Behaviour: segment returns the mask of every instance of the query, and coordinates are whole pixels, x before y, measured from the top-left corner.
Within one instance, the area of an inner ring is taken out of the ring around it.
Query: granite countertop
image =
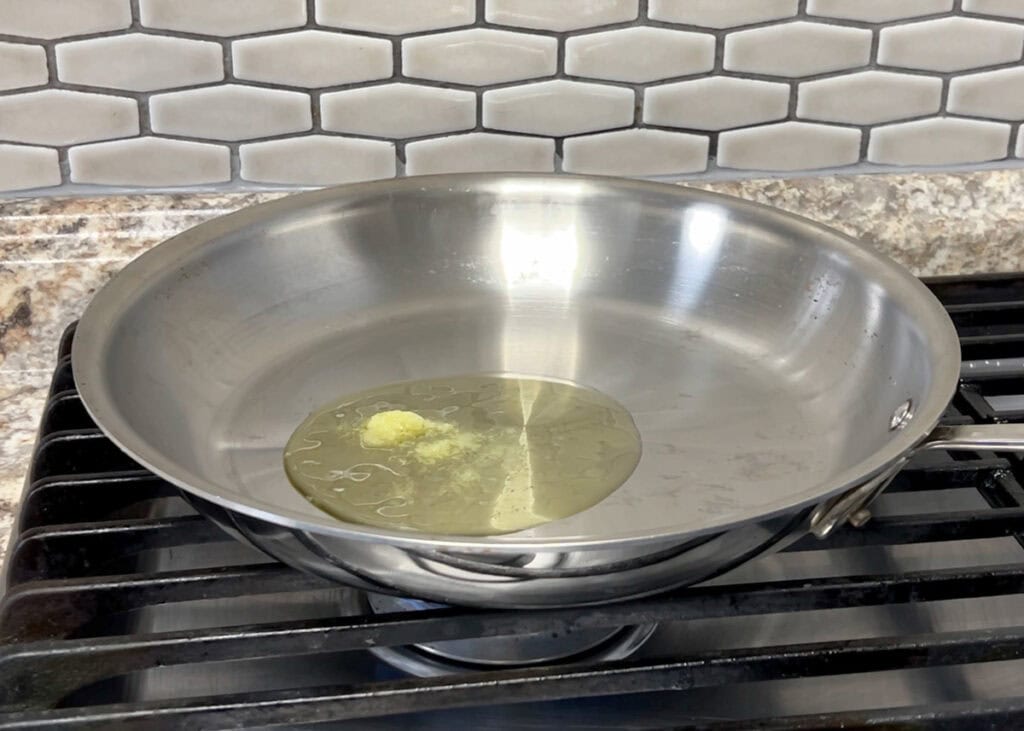
[[[192,193],[182,194],[29,199],[0,202],[0,514],[0,559],[9,533],[53,367],[60,333],[80,314],[91,294],[132,258],[170,236],[213,217],[266,200],[280,197],[286,193]],[[697,186],[769,204],[815,219],[863,240],[923,276],[1024,270],[1024,170],[949,174],[887,175],[734,181]]]

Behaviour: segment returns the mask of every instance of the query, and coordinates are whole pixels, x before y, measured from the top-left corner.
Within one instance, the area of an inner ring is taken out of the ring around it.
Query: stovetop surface
[[[354,728],[471,729],[839,728],[878,727],[1010,728],[1024,726],[1024,537],[1024,461],[1011,455],[933,452],[917,456],[873,507],[875,517],[864,529],[844,529],[825,542],[807,537],[782,553],[764,557],[702,586],[638,601],[591,609],[497,612],[447,608],[373,616],[351,615],[355,592],[304,576],[229,538],[191,510],[172,487],[136,466],[97,431],[74,390],[69,331],[63,342],[5,573],[7,591],[0,602],[0,729]],[[959,330],[964,358],[963,382],[944,419],[948,423],[1024,421],[1024,276],[932,281]],[[626,660],[504,670],[469,669],[446,678],[412,678],[377,659],[366,647],[549,630],[558,632],[652,622],[660,625],[642,649]]]

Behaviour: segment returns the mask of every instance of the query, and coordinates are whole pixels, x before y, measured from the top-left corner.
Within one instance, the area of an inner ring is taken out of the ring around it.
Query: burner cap
[[[585,629],[563,633],[553,632],[444,641],[397,647],[374,647],[369,650],[380,659],[401,670],[419,676],[436,676],[477,670],[524,667],[545,664],[587,662],[622,659],[636,651],[654,631],[657,625],[648,624],[626,627]],[[365,600],[371,613],[382,614],[442,608],[446,605],[415,599],[374,594],[367,594]]]

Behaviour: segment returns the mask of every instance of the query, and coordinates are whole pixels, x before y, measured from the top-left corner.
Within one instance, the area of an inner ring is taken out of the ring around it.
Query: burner
[[[521,635],[480,638],[425,643],[408,646],[370,648],[373,654],[394,667],[411,674],[423,677],[463,673],[469,670],[523,668],[532,666],[615,660],[627,657],[640,648],[656,629],[656,623],[631,626],[559,631]],[[364,607],[375,614],[386,614],[444,608],[445,605],[416,599],[367,593],[362,600]]]

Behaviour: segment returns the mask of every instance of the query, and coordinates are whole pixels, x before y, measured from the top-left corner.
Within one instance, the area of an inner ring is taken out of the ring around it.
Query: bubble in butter
[[[627,409],[598,391],[563,381],[495,375],[477,375],[391,384],[352,395],[314,411],[298,428],[287,443],[283,462],[292,485],[313,504],[341,520],[374,526],[444,534],[485,535],[513,532],[578,513],[602,500],[623,484],[638,464],[641,451],[640,436]]]

